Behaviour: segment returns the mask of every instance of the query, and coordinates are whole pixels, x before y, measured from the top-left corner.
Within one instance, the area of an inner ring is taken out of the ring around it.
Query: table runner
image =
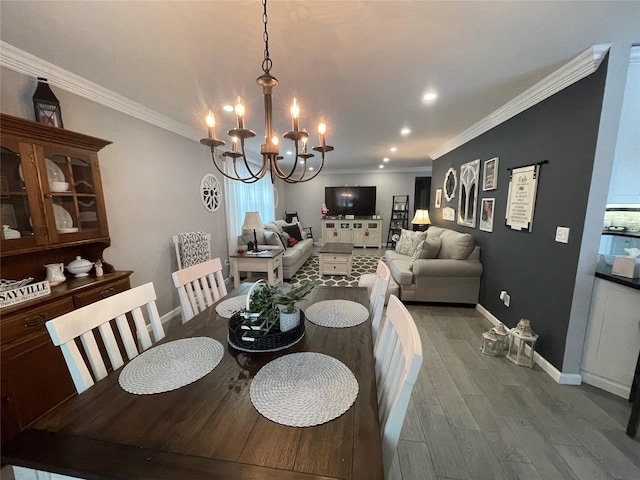
[[[246,295],[240,295],[238,296],[232,297],[221,301],[221,302],[216,305],[215,309],[218,314],[219,315],[224,318],[231,318],[233,314],[246,307]]]
[[[124,367],[119,377],[119,384],[127,392],[140,395],[154,394],[174,390],[194,382],[203,377],[215,368],[223,357],[224,353],[224,347],[220,342],[208,337],[195,337],[177,340],[156,346],[144,352],[135,358]]]
[[[322,424],[340,416],[349,409],[357,397],[359,386],[355,376],[348,367],[335,358],[317,352],[300,352],[280,357],[265,365],[255,376],[250,387],[250,398],[255,408],[265,417],[277,423],[289,426],[306,427]]]
[[[304,311],[308,320],[317,325],[334,328],[344,328],[358,325],[366,321],[369,317],[369,313],[366,307],[359,303],[347,300],[326,300],[313,304]]]

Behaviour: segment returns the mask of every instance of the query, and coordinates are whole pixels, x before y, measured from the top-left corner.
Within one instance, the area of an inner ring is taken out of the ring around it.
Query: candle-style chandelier
[[[267,0],[262,0],[265,50],[262,65],[263,74],[256,80],[263,90],[265,117],[265,142],[259,146],[262,157],[262,164],[256,172],[256,165],[252,167],[247,158],[245,147],[245,140],[255,136],[255,132],[246,128],[244,123],[245,109],[241,97],[237,98],[234,109],[237,119],[237,128],[227,131],[232,141],[232,150],[221,153],[222,157],[231,159],[233,163],[232,171],[225,171],[224,166],[219,164],[215,148],[225,145],[224,141],[215,138],[215,118],[213,112],[209,110],[206,120],[208,128],[208,137],[199,141],[210,148],[214,165],[218,171],[227,178],[248,183],[253,183],[264,177],[269,170],[272,182],[277,177],[289,183],[306,182],[316,177],[324,167],[325,154],[335,149],[326,144],[326,123],[322,117],[318,125],[319,145],[312,148],[321,154],[320,164],[313,174],[308,176],[307,160],[315,155],[307,152],[307,143],[309,135],[306,129],[299,130],[300,107],[295,97],[290,110],[292,121],[292,131],[285,133],[284,138],[292,140],[295,146],[295,156],[291,167],[282,168],[279,163],[284,157],[279,154],[279,137],[273,132],[272,91],[279,81],[270,74],[272,63],[269,52],[267,25],[268,21],[267,10]],[[243,165],[243,172],[238,171],[238,163]]]

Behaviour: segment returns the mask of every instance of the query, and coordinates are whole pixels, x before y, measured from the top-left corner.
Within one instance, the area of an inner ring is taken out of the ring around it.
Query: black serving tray
[[[276,322],[269,332],[251,335],[250,331],[240,328],[246,320],[239,313],[235,313],[228,321],[228,342],[230,346],[238,350],[248,352],[272,352],[282,350],[291,347],[302,339],[305,333],[305,322],[306,318],[302,309],[300,312],[300,324],[296,327],[286,332],[281,332],[279,322]],[[250,336],[255,340],[249,341],[241,338]]]

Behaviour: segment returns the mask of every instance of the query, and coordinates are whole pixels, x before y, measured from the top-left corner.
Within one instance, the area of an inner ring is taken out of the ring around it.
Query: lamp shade
[[[414,224],[423,225],[427,225],[431,224],[431,222],[429,216],[428,210],[424,209],[420,209],[416,210],[415,215],[411,223]]]
[[[244,230],[259,229],[265,228],[264,227],[263,223],[259,215],[259,212],[255,211],[256,212],[245,212],[244,224],[240,227]]]

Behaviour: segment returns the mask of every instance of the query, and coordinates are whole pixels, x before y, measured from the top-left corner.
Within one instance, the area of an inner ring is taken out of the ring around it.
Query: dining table
[[[237,350],[228,344],[228,319],[220,315],[216,309],[217,303],[248,293],[251,283],[243,283],[218,302],[185,323],[169,330],[160,344],[196,337],[208,337],[219,341],[225,347],[221,360],[207,375],[185,386],[161,393],[139,395],[126,392],[118,381],[122,368],[114,371],[81,394],[68,399],[11,439],[1,452],[2,463],[84,479],[278,479],[282,480],[357,479],[384,479],[371,324],[369,320],[347,328],[330,328],[305,320],[304,336],[298,343],[280,351],[261,353]],[[357,395],[352,405],[338,417],[317,425],[300,427],[283,425],[262,416],[252,402],[250,391],[254,376],[265,366],[287,355],[301,352],[316,352],[336,359],[351,371],[357,381]],[[317,286],[300,305],[303,311],[318,302],[349,301],[368,307],[367,289]]]

